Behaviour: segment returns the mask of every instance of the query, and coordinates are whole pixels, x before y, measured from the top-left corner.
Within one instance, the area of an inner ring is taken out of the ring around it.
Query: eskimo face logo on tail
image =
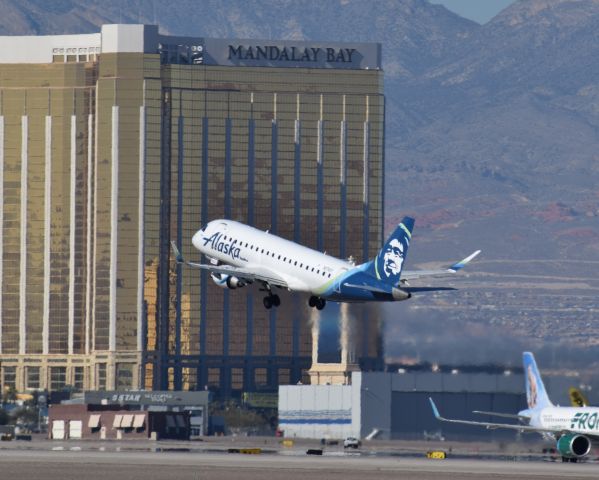
[[[383,254],[383,272],[386,277],[395,276],[400,274],[404,258],[404,245],[397,239],[393,239],[386,247]]]
[[[402,232],[398,232],[398,234],[391,237],[377,256],[375,263],[375,272],[378,279],[390,284],[394,285],[399,282],[402,268],[409,245],[409,239],[401,235]]]

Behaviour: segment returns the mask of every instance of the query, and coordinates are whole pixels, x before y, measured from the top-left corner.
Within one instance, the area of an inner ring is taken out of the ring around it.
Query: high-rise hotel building
[[[175,266],[168,245],[173,239],[189,259],[201,260],[191,247],[191,236],[201,225],[214,218],[233,218],[340,257],[353,256],[358,263],[373,256],[382,243],[384,106],[380,45],[325,42],[230,40],[160,35],[156,25],[104,25],[100,33],[35,37],[0,37],[0,375],[3,388],[57,390],[69,385],[79,389],[154,388],[194,389],[215,388],[225,393],[266,389],[305,378],[312,349],[311,322],[315,313],[309,310],[303,297],[282,294],[283,306],[267,311],[256,286],[232,291],[215,286],[208,274]],[[355,321],[354,334],[360,346],[357,359],[368,368],[381,361],[377,311],[357,307],[350,312]],[[335,316],[335,305],[322,311]]]

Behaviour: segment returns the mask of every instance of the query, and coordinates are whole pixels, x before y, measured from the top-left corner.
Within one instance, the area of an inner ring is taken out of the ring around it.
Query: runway
[[[597,477],[599,468],[598,464],[567,464],[537,461],[504,461],[459,459],[431,460],[422,458],[339,455],[335,456],[318,456],[271,454],[254,455],[196,452],[99,451],[69,450],[6,449],[0,451],[0,478],[42,478],[46,480],[114,480],[119,479],[142,480],[259,480],[270,479],[305,480],[313,478],[324,479],[411,479],[425,480],[448,479],[493,479],[552,478],[585,479]]]

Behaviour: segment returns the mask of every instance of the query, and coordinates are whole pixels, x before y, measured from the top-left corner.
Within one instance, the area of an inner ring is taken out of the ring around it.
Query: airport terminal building
[[[256,287],[232,291],[215,286],[208,274],[174,266],[169,243],[174,240],[187,258],[200,260],[191,247],[191,237],[200,226],[215,218],[235,219],[328,253],[362,262],[375,255],[383,236],[384,114],[383,76],[380,44],[221,39],[161,35],[155,25],[103,25],[99,33],[37,37],[0,37],[0,367],[2,388],[59,390],[69,385],[79,389],[213,389],[227,396],[236,391],[276,390],[277,385],[305,380],[312,349],[310,314],[304,298],[286,295],[280,308],[266,311]],[[381,363],[380,334],[372,310],[357,309],[353,311],[361,341],[356,362],[369,369]]]

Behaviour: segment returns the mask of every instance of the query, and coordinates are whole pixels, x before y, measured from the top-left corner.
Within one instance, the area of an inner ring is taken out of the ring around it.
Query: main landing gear
[[[268,293],[268,295],[263,298],[263,304],[266,309],[271,309],[273,306],[276,307],[280,306],[281,302],[280,297],[276,294],[272,294],[271,286],[267,283],[263,281],[263,286],[260,290]]]
[[[308,302],[310,307],[315,307],[319,310],[325,309],[324,308],[326,304],[326,300],[315,296],[310,296],[309,300]]]
[[[263,304],[266,309],[271,309],[273,306],[276,307],[280,306],[281,303],[280,298],[277,294],[273,294],[271,292],[269,295],[263,298]]]

